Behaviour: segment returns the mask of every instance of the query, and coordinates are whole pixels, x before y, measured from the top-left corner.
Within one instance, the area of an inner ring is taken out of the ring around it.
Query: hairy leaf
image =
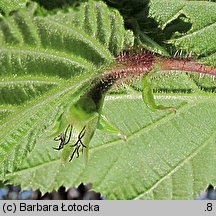
[[[8,14],[12,11],[16,10],[20,8],[24,8],[26,4],[27,0],[1,0],[0,3],[0,11],[6,14]]]
[[[157,20],[159,26],[163,29],[167,28],[166,33],[170,32],[173,36],[167,42],[174,44],[177,48],[182,50],[191,51],[196,55],[214,55],[216,48],[215,42],[216,36],[215,26],[216,24],[216,18],[215,14],[216,4],[212,2],[200,1],[195,2],[191,1],[187,1],[181,0],[177,2],[173,0],[165,0],[161,1],[155,0],[151,0],[149,8],[149,16]],[[187,24],[192,24],[190,28],[191,29],[187,29]],[[176,21],[175,25],[180,25],[175,30],[174,21]],[[185,29],[189,30],[186,32],[182,31]],[[210,62],[214,64],[214,61]]]
[[[43,192],[51,191],[63,184],[68,188],[83,182],[92,182],[95,190],[99,191],[109,199],[192,199],[210,183],[216,184],[215,172],[216,158],[216,136],[215,132],[216,122],[216,102],[215,93],[201,91],[200,86],[209,91],[215,91],[215,81],[209,76],[202,79],[196,77],[188,78],[185,73],[179,76],[171,74],[166,77],[152,77],[156,90],[167,92],[178,92],[173,94],[161,93],[157,98],[157,102],[167,106],[174,106],[178,109],[176,114],[170,111],[151,112],[143,103],[136,90],[140,90],[139,85],[125,85],[128,95],[122,95],[118,91],[114,91],[112,96],[106,97],[103,113],[112,124],[127,136],[126,141],[117,136],[97,131],[90,144],[90,151],[88,164],[84,165],[82,156],[69,163],[63,164],[60,158],[61,152],[56,151],[51,148],[57,144],[50,136],[56,123],[68,104],[72,104],[80,98],[90,88],[89,84],[94,77],[103,72],[104,68],[111,67],[115,55],[123,49],[133,45],[133,32],[124,30],[124,23],[122,18],[116,10],[109,9],[104,3],[91,1],[83,4],[77,9],[68,9],[68,13],[60,12],[56,15],[43,18],[30,16],[25,10],[20,11],[7,18],[1,18],[0,25],[0,74],[1,78],[0,93],[0,180],[5,180],[14,184],[21,184],[24,189],[39,189]],[[205,62],[215,67],[214,54],[216,48],[205,27],[210,28],[213,36],[215,32],[209,21],[214,25],[215,14],[211,13],[214,3],[165,0],[161,1],[153,0],[148,4],[149,15],[168,36],[168,42],[179,48],[189,51],[194,50],[196,54],[206,56]],[[180,16],[177,22],[183,21],[192,25],[190,30],[177,32],[172,30],[173,21]],[[210,45],[203,51],[199,39],[204,30],[208,42],[203,42]],[[212,19],[207,19],[208,13],[203,9],[207,7],[210,11],[208,16]],[[14,96],[15,91],[19,97]]]
[[[10,175],[15,182],[22,184],[24,188],[32,188],[36,189],[39,185],[43,191],[50,190],[64,183],[68,188],[72,185],[78,185],[81,181],[86,182],[93,182],[94,189],[99,191],[109,199],[193,199],[209,182],[216,184],[215,162],[215,143],[216,137],[215,132],[216,120],[214,115],[216,103],[215,96],[195,96],[191,95],[179,97],[172,96],[166,99],[162,96],[158,98],[163,100],[164,104],[175,105],[178,109],[176,114],[169,112],[150,112],[143,104],[141,98],[134,95],[127,97],[113,96],[107,98],[104,114],[128,136],[127,143],[117,137],[104,134],[98,131],[91,143],[90,150],[90,157],[87,167],[82,162],[82,158],[77,159],[65,166],[61,165],[58,154],[51,149],[53,142],[41,136],[41,140],[46,140],[46,146],[41,142],[38,147],[28,155],[27,159],[17,171]],[[34,179],[33,183],[30,179]]]
[[[49,135],[56,119],[61,115],[67,103],[71,103],[75,100],[89,88],[88,80],[101,72],[101,67],[109,66],[112,62],[115,54],[124,48],[127,41],[133,41],[133,35],[125,30],[123,26],[123,20],[117,11],[108,9],[104,3],[91,2],[80,7],[80,11],[86,10],[89,12],[80,16],[78,12],[70,11],[68,17],[74,16],[79,16],[79,21],[85,23],[91,22],[92,25],[85,29],[80,29],[72,21],[69,25],[57,19],[49,17],[44,18],[40,17],[33,17],[31,13],[21,9],[9,17],[1,18],[0,23],[0,69],[0,90],[1,118],[6,117],[1,123],[0,138],[0,159],[1,169],[0,174],[1,178],[8,172],[14,172],[30,152],[41,143],[46,147],[46,141],[39,139],[43,134]],[[107,18],[105,19],[95,13],[101,14],[106,11]],[[92,32],[97,32],[97,39]],[[15,106],[15,109],[10,109],[10,106]],[[14,114],[8,116],[11,111]],[[94,16],[94,20],[89,19]]]

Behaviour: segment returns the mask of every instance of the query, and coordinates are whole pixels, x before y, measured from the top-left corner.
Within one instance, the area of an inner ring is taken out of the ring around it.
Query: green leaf
[[[26,6],[27,0],[15,0],[17,1],[11,0],[1,0],[0,3],[0,11],[4,12],[5,14],[9,14],[10,12],[18,9],[23,8]]]
[[[123,20],[117,11],[107,8],[104,3],[91,1],[76,9],[69,9],[68,13],[62,13],[44,18],[28,16],[25,11],[21,11],[8,18],[2,18],[0,25],[0,41],[1,45],[0,54],[0,71],[2,91],[5,98],[1,99],[0,113],[2,117],[0,128],[0,180],[5,180],[13,184],[21,184],[22,189],[40,189],[43,193],[57,188],[63,184],[68,188],[77,185],[81,182],[92,182],[95,190],[99,191],[109,199],[192,199],[210,183],[216,185],[215,170],[216,160],[215,135],[216,119],[215,113],[216,101],[215,93],[200,91],[199,85],[206,87],[209,92],[215,89],[215,82],[211,77],[189,79],[185,73],[172,79],[173,74],[169,74],[168,79],[156,78],[156,84],[155,89],[161,89],[165,92],[185,92],[181,93],[164,93],[157,95],[157,103],[166,106],[174,106],[178,109],[176,114],[170,111],[152,112],[142,103],[141,96],[130,86],[126,86],[130,93],[126,95],[118,94],[117,90],[114,95],[106,97],[103,113],[112,125],[127,136],[127,140],[120,139],[118,135],[111,135],[97,130],[90,144],[88,165],[84,165],[82,156],[65,165],[61,161],[61,153],[51,148],[57,144],[50,136],[53,131],[53,127],[68,105],[76,102],[85,92],[89,90],[92,79],[112,64],[115,55],[123,49],[133,44],[133,35],[131,31],[126,31],[123,26]],[[150,16],[160,23],[158,27],[166,29],[174,18],[169,21],[167,14],[172,14],[181,2],[152,0],[149,5]],[[202,51],[196,39],[184,44],[184,50],[196,49]],[[174,38],[168,38],[171,44],[178,46],[177,40],[183,40],[186,35],[191,33],[186,31],[185,35],[173,34]],[[193,23],[196,28],[205,26],[201,15]],[[209,60],[214,57],[207,52],[206,57],[210,65],[216,65]],[[15,88],[19,95],[19,99],[10,95]],[[202,11],[206,4],[197,2],[192,2],[199,5]],[[173,7],[165,8],[169,2]],[[158,9],[161,4],[163,11]],[[15,82],[11,85],[13,77]],[[210,3],[206,2],[208,8]]]
[[[216,48],[215,42],[216,36],[216,27],[215,29],[216,22],[216,18],[215,14],[216,4],[212,2],[200,1],[189,1],[181,0],[177,2],[173,0],[165,0],[161,1],[155,0],[151,0],[149,7],[149,16],[157,21],[160,27],[163,29],[167,28],[167,30],[172,31],[172,37],[167,42],[172,44],[176,46],[176,48],[181,50],[192,51],[194,55],[214,55]],[[187,32],[183,33],[178,32],[181,29],[174,29],[174,23],[179,17],[180,19],[177,24],[182,23],[183,27],[182,28],[186,30],[187,25],[185,24],[192,23],[191,28]],[[213,63],[214,61],[210,62]]]
[[[9,176],[14,182],[19,183],[25,188],[32,188],[36,189],[40,185],[41,191],[51,190],[64,183],[68,188],[72,185],[77,185],[81,182],[92,182],[95,190],[99,191],[109,199],[193,199],[209,183],[216,184],[215,159],[215,144],[216,136],[215,132],[216,122],[215,112],[216,98],[214,95],[206,96],[199,96],[191,95],[179,97],[177,96],[161,96],[157,98],[166,105],[174,104],[177,108],[177,114],[168,111],[162,112],[151,112],[144,106],[140,96],[133,95],[124,97],[114,96],[107,97],[104,113],[111,122],[117,126],[120,130],[125,132],[128,138],[127,143],[115,136],[107,135],[98,131],[91,142],[90,149],[90,157],[87,167],[82,162],[82,158],[77,159],[65,166],[61,165],[58,154],[51,149],[53,142],[47,139],[45,146],[43,142],[28,155],[27,160],[23,163],[19,169]],[[41,140],[45,139],[42,135]]]
[[[193,58],[200,62],[216,67],[216,47],[215,43],[216,37],[216,30],[215,26],[216,22],[216,17],[215,12],[216,8],[216,4],[212,2],[200,1],[188,1],[182,0],[178,1],[172,0],[165,0],[161,1],[155,0],[150,0],[148,6],[136,8],[136,14],[134,15],[139,25],[140,30],[142,34],[146,34],[156,41],[161,45],[165,46],[172,51],[170,51],[172,57],[177,52],[177,56],[184,57],[191,53]],[[160,92],[191,92],[203,89],[211,92],[215,92],[216,81],[209,76],[203,77],[199,75],[191,75],[188,77],[180,73],[176,75],[171,74],[164,76],[157,76],[153,83],[155,91]],[[163,53],[162,49],[157,50],[158,53]],[[156,43],[151,49],[158,47]],[[148,29],[146,29],[146,26],[154,26]],[[144,4],[144,1],[139,1],[143,4]],[[156,22],[158,27],[155,27]],[[143,37],[140,34],[140,39]],[[149,18],[146,18],[147,14]],[[135,88],[140,88],[136,86]]]
[[[0,91],[1,119],[2,117],[0,135],[1,139],[0,144],[0,178],[5,179],[5,174],[17,170],[29,153],[41,143],[46,146],[48,141],[39,139],[43,134],[46,137],[52,133],[52,129],[60,115],[62,114],[68,103],[72,104],[81,95],[90,88],[89,81],[102,72],[101,67],[108,67],[113,61],[114,55],[125,47],[127,41],[133,41],[133,35],[129,31],[129,36],[123,25],[123,20],[117,11],[108,9],[104,3],[91,2],[82,5],[79,12],[70,11],[68,15],[68,19],[74,16],[79,16],[79,21],[83,23],[91,21],[91,26],[82,30],[72,22],[70,24],[62,22],[60,18],[63,14],[56,17],[33,17],[31,13],[26,10],[20,10],[9,17],[2,17],[0,21],[0,69]],[[106,10],[107,20],[96,14],[101,14]],[[87,10],[86,13],[80,16],[80,11]],[[90,20],[91,15],[95,17],[95,20]],[[97,38],[93,33],[97,33]],[[14,106],[14,110],[9,108]]]

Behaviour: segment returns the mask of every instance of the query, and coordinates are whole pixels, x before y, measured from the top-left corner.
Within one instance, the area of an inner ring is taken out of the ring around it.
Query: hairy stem
[[[167,58],[157,57],[157,62],[159,63],[161,71],[162,70],[175,70],[188,71],[201,73],[208,74],[215,76],[216,74],[216,69],[215,69],[212,67],[206,66],[202,64],[201,64],[189,59],[181,59]]]
[[[206,66],[193,60],[190,58],[184,58],[186,59],[163,57],[159,56],[149,51],[145,51],[141,53],[128,53],[124,52],[119,54],[116,58],[116,63],[113,68],[105,71],[100,77],[93,81],[91,90],[87,94],[87,98],[91,98],[94,102],[96,106],[96,110],[101,110],[101,104],[103,104],[103,100],[106,93],[115,83],[121,82],[132,79],[133,77],[137,77],[146,75],[155,68],[157,70],[169,70],[195,72],[213,75],[216,76],[216,70],[212,67]]]

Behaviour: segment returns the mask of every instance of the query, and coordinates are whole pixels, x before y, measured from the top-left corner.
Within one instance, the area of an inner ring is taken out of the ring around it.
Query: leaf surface
[[[63,184],[68,188],[83,183],[92,182],[95,190],[99,191],[109,199],[192,199],[210,183],[216,184],[215,170],[216,160],[216,136],[215,132],[216,122],[216,114],[215,81],[209,76],[202,78],[196,75],[189,77],[184,73],[180,75],[156,76],[153,81],[155,90],[164,92],[157,95],[157,102],[164,105],[177,107],[177,114],[169,111],[157,112],[152,112],[142,103],[139,85],[125,85],[130,94],[124,95],[115,90],[111,96],[106,97],[103,113],[107,118],[113,124],[128,137],[126,142],[117,136],[104,133],[97,131],[90,143],[90,155],[87,167],[83,162],[82,156],[64,165],[60,162],[60,153],[51,149],[57,142],[47,137],[51,134],[53,126],[68,104],[76,101],[83,93],[89,89],[89,81],[95,76],[111,65],[116,54],[123,49],[133,44],[133,33],[124,29],[122,18],[116,10],[109,9],[104,3],[98,2],[83,3],[76,11],[70,9],[68,13],[62,13],[44,18],[27,16],[25,11],[20,11],[8,18],[2,18],[0,24],[0,40],[1,46],[0,53],[1,75],[0,92],[0,116],[1,122],[0,129],[0,179],[16,184],[21,184],[24,189],[41,189],[43,193],[55,189]],[[165,0],[161,1],[153,0],[149,3],[149,15],[158,22],[158,27],[167,31],[166,27],[182,14],[192,23],[192,28],[187,32],[179,34],[172,31],[172,37],[167,41],[178,49],[189,50],[206,57],[201,59],[210,65],[215,66],[214,55],[216,47],[205,28],[210,28],[215,34],[215,28],[211,28],[216,19],[215,14],[209,12],[210,21],[206,18],[208,15],[204,8],[214,8],[216,4],[208,2],[170,1]],[[199,40],[203,30],[209,46],[203,50]],[[13,91],[19,93],[19,97],[12,96]],[[199,14],[198,6],[204,15]],[[190,12],[190,6],[195,10]],[[173,6],[168,8],[168,4]]]
[[[0,159],[1,169],[0,173],[1,179],[7,172],[14,172],[20,165],[30,152],[41,143],[40,136],[50,134],[56,120],[63,112],[67,104],[72,103],[89,88],[89,81],[103,71],[100,67],[108,67],[113,61],[115,54],[124,48],[128,40],[127,33],[123,26],[123,20],[117,11],[108,9],[104,3],[91,2],[88,4],[83,4],[80,9],[90,11],[79,18],[87,22],[93,14],[95,18],[88,29],[79,29],[73,22],[69,25],[49,17],[33,17],[31,13],[23,9],[18,11],[9,17],[2,17],[0,21],[0,41],[1,45],[0,52],[0,94],[1,116],[0,135],[1,139],[0,144]],[[100,16],[96,16],[96,12],[101,14],[100,10],[106,12],[109,19],[103,20]],[[97,38],[92,34],[93,30],[99,33]],[[97,23],[102,23],[104,27],[101,30]],[[133,41],[133,35],[129,33],[130,41]],[[80,12],[71,11],[72,15]],[[106,40],[103,40],[106,31]],[[117,32],[121,28],[121,33]],[[43,145],[47,143],[42,141]]]
[[[24,8],[26,6],[27,0],[1,0],[0,5],[0,10],[6,14],[8,14],[12,11],[22,8]]]
[[[216,136],[215,131],[216,123],[215,114],[216,100],[215,96],[199,96],[189,95],[180,97],[171,96],[167,98],[160,96],[157,98],[166,105],[171,103],[178,107],[177,113],[168,112],[151,112],[144,106],[140,96],[127,96],[123,97],[115,96],[111,96],[107,98],[104,113],[111,122],[112,122],[128,136],[127,143],[115,136],[107,135],[98,130],[90,145],[90,156],[89,161],[86,167],[82,161],[82,157],[75,160],[65,166],[61,165],[58,153],[52,151],[53,141],[46,140],[46,145],[42,142],[28,155],[27,159],[18,170],[13,173],[13,181],[19,183],[25,187],[35,189],[40,185],[41,191],[51,190],[64,183],[67,187],[74,185],[79,185],[80,182],[92,182],[95,190],[99,191],[109,199],[192,199],[210,182],[216,184],[215,178],[216,174],[214,168],[216,164],[215,151],[215,146]],[[42,136],[41,140],[46,139]],[[30,179],[34,179],[33,183]]]

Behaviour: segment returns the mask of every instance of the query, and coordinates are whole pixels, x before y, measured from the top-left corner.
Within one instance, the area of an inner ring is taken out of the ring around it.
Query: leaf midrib
[[[72,60],[74,59],[70,58],[74,56],[72,54],[69,58],[69,55],[65,55],[64,53],[58,52],[55,50],[49,49],[49,51],[49,53],[48,50],[41,49],[37,50],[38,49],[33,50],[32,48],[30,49],[26,49],[19,47],[12,47],[14,48],[0,49],[0,53],[2,51],[6,52],[10,53],[9,52],[17,54],[27,54],[34,55],[40,57],[44,57],[48,59],[54,59],[52,58],[59,59],[65,61],[67,61],[73,64],[82,65],[88,70],[91,69],[93,69],[93,66],[91,62],[87,61],[87,60],[77,56],[75,57],[74,58],[78,61]],[[54,51],[52,52],[50,52],[50,51]]]
[[[47,85],[57,85],[58,83],[59,82],[50,81],[34,80],[19,80],[15,81],[0,81],[0,86],[11,85],[17,84],[20,85],[25,85],[29,84],[42,85],[40,84]]]

